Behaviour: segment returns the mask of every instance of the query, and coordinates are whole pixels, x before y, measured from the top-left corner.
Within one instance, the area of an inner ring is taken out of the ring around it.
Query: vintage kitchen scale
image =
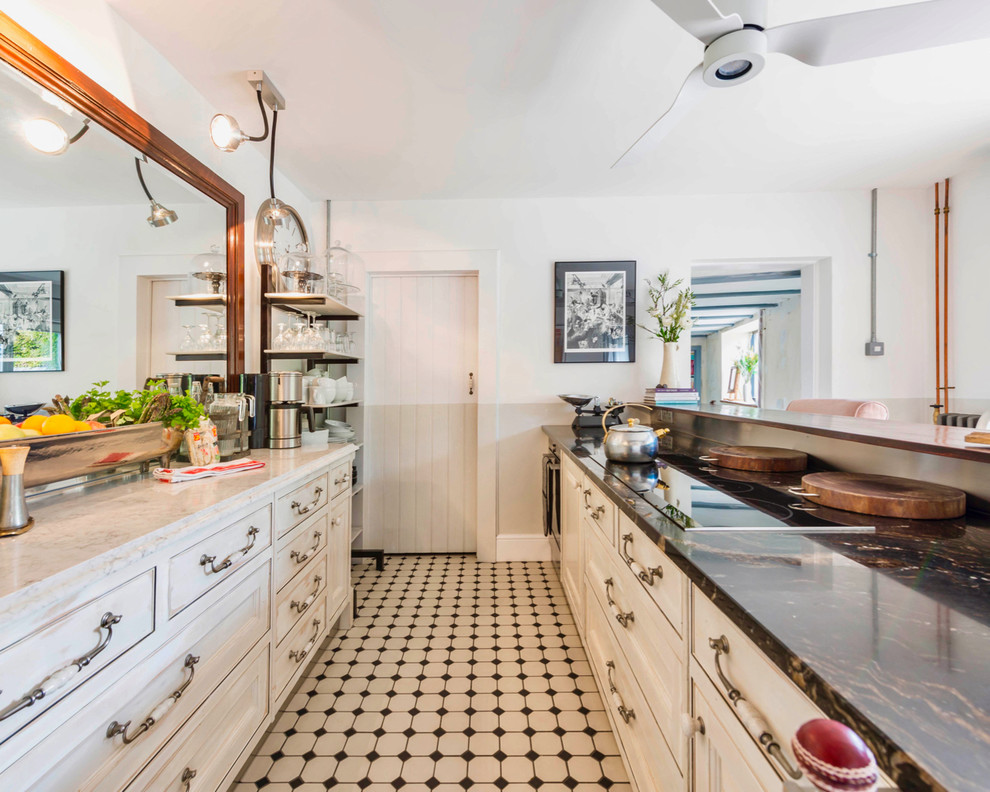
[[[594,397],[585,395],[563,394],[557,397],[575,407],[576,417],[571,425],[573,429],[602,429],[602,418],[608,410],[617,405],[614,399],[610,399],[605,408],[601,406],[599,397]],[[621,407],[612,411],[607,417],[605,426],[614,426],[621,422],[619,415],[622,411]],[[593,402],[593,406],[589,410],[588,405]]]

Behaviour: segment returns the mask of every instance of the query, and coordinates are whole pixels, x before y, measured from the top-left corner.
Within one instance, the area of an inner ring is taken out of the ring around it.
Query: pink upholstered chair
[[[818,414],[838,415],[881,420],[887,420],[889,416],[888,408],[884,403],[876,401],[867,401],[836,399],[798,399],[789,403],[786,409],[790,411]]]

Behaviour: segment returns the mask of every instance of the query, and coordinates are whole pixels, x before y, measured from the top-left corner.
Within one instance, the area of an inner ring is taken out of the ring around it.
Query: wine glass
[[[196,350],[196,340],[193,335],[193,330],[196,326],[192,324],[181,325],[185,331],[185,335],[180,344],[180,351],[185,352],[190,352]]]
[[[278,333],[273,341],[273,349],[276,351],[286,351],[288,348],[288,342],[285,323],[278,323]]]

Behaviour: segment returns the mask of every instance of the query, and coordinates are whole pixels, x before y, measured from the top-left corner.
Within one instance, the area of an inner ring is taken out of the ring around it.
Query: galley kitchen
[[[125,0],[0,0],[0,228],[8,245],[0,282],[0,790],[18,792],[984,792],[990,762],[990,368],[984,364],[990,243],[990,113],[982,78],[990,48],[990,7],[979,0],[805,0],[612,0],[341,0],[259,3]]]

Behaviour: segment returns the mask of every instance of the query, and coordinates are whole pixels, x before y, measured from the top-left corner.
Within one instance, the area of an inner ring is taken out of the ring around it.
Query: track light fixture
[[[147,220],[150,226],[157,228],[166,226],[177,221],[178,217],[176,212],[165,207],[155,200],[149,190],[144,180],[141,166],[142,160],[146,162],[146,157],[135,157],[135,162],[138,178],[142,188],[150,203],[151,209],[151,213]]]
[[[45,118],[36,118],[24,122],[23,127],[25,135],[30,145],[39,152],[54,156],[59,155],[68,150],[69,146],[77,141],[88,131],[90,122],[89,118],[84,118],[82,127],[76,134],[70,137],[63,127],[55,121]]]

